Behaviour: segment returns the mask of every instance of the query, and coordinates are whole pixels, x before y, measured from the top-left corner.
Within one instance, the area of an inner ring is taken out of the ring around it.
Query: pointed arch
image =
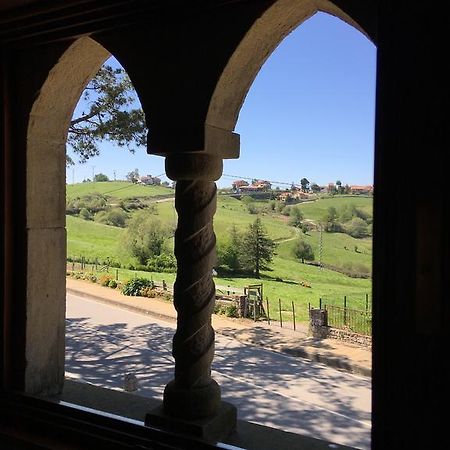
[[[248,31],[230,58],[217,83],[210,102],[206,120],[207,126],[214,127],[224,130],[233,131],[236,125],[239,113],[248,92],[256,76],[264,63],[276,48],[288,34],[316,13],[320,11],[333,15],[353,26],[371,39],[368,34],[352,17],[330,1],[324,0],[278,0],[262,14]]]

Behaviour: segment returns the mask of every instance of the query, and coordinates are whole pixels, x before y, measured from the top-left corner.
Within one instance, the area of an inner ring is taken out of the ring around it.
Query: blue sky
[[[257,76],[248,94],[240,113],[236,131],[241,137],[241,155],[239,160],[224,160],[224,174],[296,183],[303,177],[320,185],[341,180],[343,184],[373,184],[376,47],[358,31],[335,17],[319,13],[294,30],[279,46],[268,59]],[[124,150],[105,142],[100,156],[92,158],[85,164],[77,164],[67,169],[67,183],[79,182],[86,178],[92,178],[92,173],[102,172],[111,178],[124,179],[127,173],[137,167],[141,174],[160,175],[164,173],[164,158],[146,154],[145,149],[141,149],[133,155]],[[224,175],[217,184],[221,187],[231,185],[233,179]]]

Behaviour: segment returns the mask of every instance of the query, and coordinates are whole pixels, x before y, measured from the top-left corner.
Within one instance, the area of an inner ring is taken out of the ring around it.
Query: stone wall
[[[368,348],[372,348],[372,337],[356,333],[347,329],[339,329],[328,326],[327,315],[327,311],[323,309],[317,309],[313,308],[309,310],[310,319],[309,332],[314,337],[323,339],[324,338],[331,338],[340,340]]]
[[[343,329],[339,329],[328,327],[328,333],[327,337],[340,340],[361,346],[371,349],[372,345],[372,337],[370,336],[360,334],[352,332],[353,331]]]

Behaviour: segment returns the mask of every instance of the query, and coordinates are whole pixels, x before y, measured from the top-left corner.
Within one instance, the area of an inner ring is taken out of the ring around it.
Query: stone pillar
[[[177,278],[174,287],[174,304],[177,311],[177,329],[173,341],[173,355],[175,359],[175,379],[166,386],[164,394],[164,408],[167,413],[174,416],[196,419],[214,415],[220,406],[220,388],[210,375],[214,351],[214,331],[211,324],[211,316],[213,312],[215,299],[215,287],[212,277],[212,272],[216,258],[215,245],[216,241],[212,222],[216,207],[216,186],[214,181],[194,180],[181,180],[176,183],[175,206],[179,216],[178,225],[175,235],[175,253],[178,265]]]
[[[164,414],[178,420],[195,422],[198,427],[192,431],[205,439],[226,435],[236,427],[236,409],[231,405],[221,402],[220,386],[211,377],[211,366],[214,355],[214,346],[215,334],[211,324],[211,316],[213,312],[215,300],[215,287],[212,276],[213,267],[216,261],[216,240],[213,228],[213,217],[216,210],[216,187],[215,182],[222,174],[222,159],[208,154],[188,153],[166,157],[166,172],[169,177],[176,181],[175,206],[178,213],[178,225],[175,235],[175,253],[178,265],[176,281],[174,287],[174,302],[177,313],[177,329],[173,339],[173,355],[175,359],[175,377],[165,388],[163,402]]]
[[[175,235],[175,253],[178,265],[176,281],[174,287],[174,302],[177,313],[177,329],[173,339],[173,355],[175,359],[175,377],[165,388],[162,406],[148,413],[145,420],[146,425],[191,435],[206,441],[216,442],[228,436],[236,427],[237,413],[234,406],[221,401],[220,387],[211,377],[211,366],[214,354],[214,332],[211,322],[215,299],[215,287],[212,277],[213,266],[216,260],[216,241],[213,229],[213,218],[216,208],[216,187],[215,182],[222,174],[222,158],[205,153],[182,153],[166,157],[166,173],[171,179],[176,181],[175,204],[178,214],[178,225]]]

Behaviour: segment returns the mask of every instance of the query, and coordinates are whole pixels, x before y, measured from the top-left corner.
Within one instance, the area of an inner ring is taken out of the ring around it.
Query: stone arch
[[[29,393],[54,393],[61,390],[64,382],[65,324],[65,275],[66,253],[65,208],[65,151],[67,133],[72,115],[83,89],[110,55],[108,51],[89,37],[82,37],[70,45],[50,71],[38,94],[30,112],[27,133],[26,164],[26,216],[27,238],[27,298],[25,391]]]
[[[369,34],[347,13],[330,1],[326,0],[278,0],[270,7],[255,21],[230,58],[217,83],[211,99],[206,119],[206,124],[212,127],[230,131],[234,130],[240,110],[247,94],[255,78],[265,61],[288,34],[318,12],[324,12],[337,17],[356,28],[370,39]]]

